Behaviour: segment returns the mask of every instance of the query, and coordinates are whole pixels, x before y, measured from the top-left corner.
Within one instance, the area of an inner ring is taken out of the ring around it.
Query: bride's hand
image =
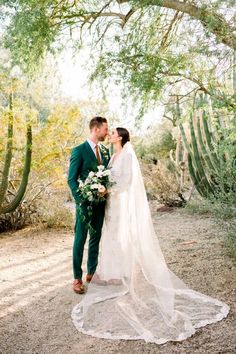
[[[100,197],[104,197],[108,192],[108,191],[106,188],[104,192],[98,192],[98,194]]]

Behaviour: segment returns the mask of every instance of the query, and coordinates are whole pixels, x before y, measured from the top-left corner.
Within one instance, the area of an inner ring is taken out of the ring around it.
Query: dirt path
[[[1,306],[0,315],[0,353],[5,354],[21,353],[58,354],[101,354],[105,353],[128,354],[181,353],[185,354],[202,353],[218,354],[229,353],[236,353],[236,311],[235,307],[236,293],[236,269],[233,261],[229,258],[223,245],[223,236],[210,218],[187,215],[179,211],[171,213],[155,214],[154,219],[156,230],[167,262],[170,268],[192,288],[226,302],[231,308],[230,314],[225,320],[201,329],[192,337],[183,342],[169,343],[159,346],[141,341],[115,341],[98,339],[80,334],[73,326],[70,315],[72,307],[82,298],[71,291],[71,249],[74,235],[70,232],[50,230],[25,229],[12,234],[2,234],[0,238],[0,302]]]

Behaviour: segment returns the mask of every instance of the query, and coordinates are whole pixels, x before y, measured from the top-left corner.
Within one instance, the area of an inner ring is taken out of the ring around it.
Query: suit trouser
[[[88,223],[90,220],[93,231],[90,234],[88,250],[87,270],[88,274],[92,274],[96,271],[97,263],[98,263],[99,245],[103,223],[105,211],[105,202],[101,202],[101,203],[93,205],[92,210],[92,215],[88,217],[88,214],[86,206],[83,206],[81,212],[78,205],[76,203],[76,221],[74,231],[75,231],[75,235],[73,247],[73,267],[74,279],[82,279],[82,263],[84,250],[84,246],[87,238],[88,230]]]

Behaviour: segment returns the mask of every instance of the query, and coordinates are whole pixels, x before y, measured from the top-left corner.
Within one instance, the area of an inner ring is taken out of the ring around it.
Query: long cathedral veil
[[[175,275],[168,268],[159,245],[154,229],[139,164],[131,143],[127,142],[122,150],[121,155],[122,166],[130,175],[128,186],[115,196],[111,197],[118,202],[119,209],[115,211],[118,222],[110,223],[112,219],[109,214],[109,202],[103,229],[102,243],[107,241],[114,233],[119,241],[118,247],[121,257],[118,267],[120,271],[119,279],[108,281],[114,278],[112,267],[107,263],[106,258],[112,252],[119,252],[117,250],[106,248],[106,244],[102,244],[102,253],[97,273],[101,279],[107,281],[106,285],[96,284],[96,282],[91,282],[85,295],[80,303],[73,308],[72,315],[73,322],[77,329],[83,333],[102,338],[117,339],[139,339],[160,344],[170,341],[180,341],[194,334],[197,328],[219,321],[228,315],[229,308],[225,303],[190,289]],[[119,183],[126,185],[127,179],[123,181],[121,173]]]

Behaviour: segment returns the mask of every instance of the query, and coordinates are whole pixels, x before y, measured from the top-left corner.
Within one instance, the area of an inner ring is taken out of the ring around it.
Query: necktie
[[[98,145],[95,146],[96,156],[99,166],[100,165],[102,164],[101,158],[99,153],[99,149]]]

